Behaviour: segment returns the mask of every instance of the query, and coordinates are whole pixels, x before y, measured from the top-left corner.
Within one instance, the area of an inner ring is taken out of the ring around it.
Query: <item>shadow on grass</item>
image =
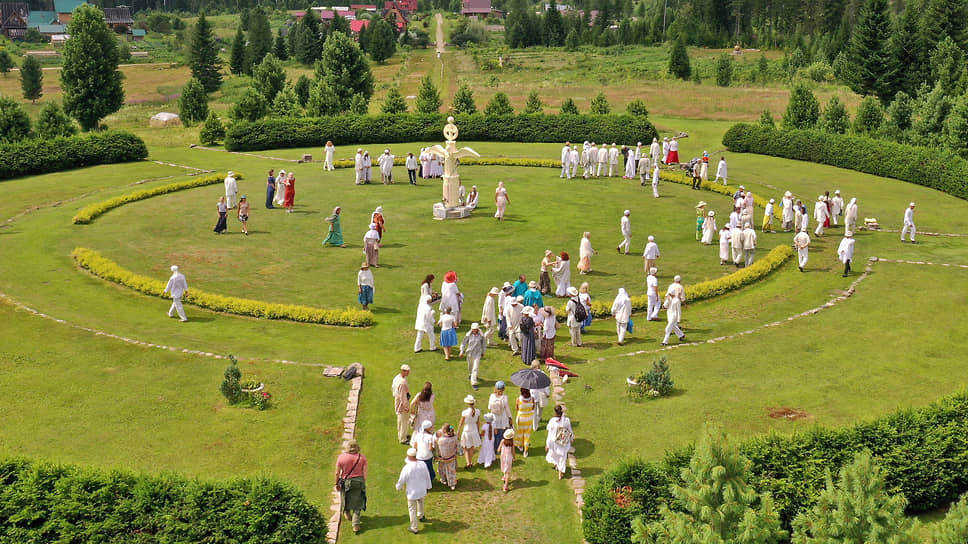
[[[530,488],[535,487],[540,487],[547,486],[550,480],[524,480],[516,479],[512,477],[510,485],[511,490],[520,489]]]
[[[440,520],[427,517],[424,521],[421,527],[420,532],[456,533],[467,529],[471,526],[465,522],[448,520],[449,521]]]
[[[393,307],[387,307],[375,306],[371,305],[370,309],[375,313],[384,314],[400,314],[400,309]]]
[[[409,524],[409,515],[405,513],[401,515],[382,515],[372,516],[364,514],[361,520],[362,529],[364,533],[368,529],[379,529],[397,526],[404,528]]]
[[[385,244],[381,246],[381,249],[388,248],[394,249],[399,248],[407,247],[406,245],[398,243],[393,243],[395,244]]]
[[[207,316],[193,316],[187,312],[188,316],[188,323],[204,323],[213,322],[217,319],[215,317]],[[174,317],[170,319],[175,319]]]
[[[456,492],[474,492],[491,491],[495,490],[494,486],[482,478],[461,478],[459,474]],[[481,472],[486,472],[486,469],[481,468]],[[465,475],[468,471],[465,468]],[[472,471],[477,473],[477,470]],[[448,490],[447,492],[452,492]]]
[[[575,438],[572,443],[575,450],[579,457],[584,457],[593,454],[595,450],[595,446],[593,442],[587,439],[581,438]]]

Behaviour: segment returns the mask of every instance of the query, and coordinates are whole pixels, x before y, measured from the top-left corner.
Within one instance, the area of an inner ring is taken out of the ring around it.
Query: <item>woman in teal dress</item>
[[[323,246],[329,245],[343,247],[345,248],[340,221],[341,208],[337,206],[334,210],[332,216],[326,218],[325,220],[329,225],[329,230],[326,238],[322,243]]]

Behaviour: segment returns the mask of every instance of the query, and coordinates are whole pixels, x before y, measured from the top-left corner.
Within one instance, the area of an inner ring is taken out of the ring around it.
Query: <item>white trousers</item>
[[[911,223],[912,224],[904,224],[901,233],[901,240],[904,241],[906,233],[910,233],[910,240],[915,241],[916,232],[916,228],[915,224]]]
[[[648,294],[647,320],[652,320],[657,318],[660,306],[659,300],[657,296],[653,294]]]
[[[173,297],[171,305],[168,312],[168,317],[173,317],[174,312],[178,312],[177,313],[179,317],[182,321],[187,321],[187,320],[182,304],[181,297]]]
[[[568,178],[570,179],[569,171],[569,167],[567,163],[563,163],[561,167],[561,172],[559,177],[562,178]]]
[[[755,255],[755,249],[744,249],[745,266],[748,267],[752,265],[754,261]]]
[[[512,352],[516,353],[520,351],[520,347],[521,335],[519,327],[514,327],[514,330],[509,330],[508,335],[509,345]]]
[[[414,530],[419,530],[418,522],[419,518],[424,516],[424,498],[413,500],[407,500],[410,523],[410,528]]]
[[[620,322],[616,321],[616,327],[618,338],[618,342],[620,343],[624,342],[625,335],[627,331],[627,327],[628,323],[626,322]]]
[[[429,338],[429,347],[430,351],[434,351],[436,348],[435,339],[435,335],[433,330],[429,331],[417,330],[417,334],[416,339],[414,346],[414,351],[416,352],[422,350],[422,341],[425,335]]]
[[[481,356],[467,356],[468,373],[470,377],[470,381],[471,385],[478,385],[478,376],[480,364]]]
[[[576,177],[577,173],[577,169],[578,167],[577,163],[571,163],[569,166],[569,173],[570,171],[569,179]]]
[[[653,194],[654,198],[659,198],[658,185],[658,180],[654,178],[653,179],[652,186]]]
[[[406,412],[402,413],[397,413],[397,429],[398,439],[401,443],[405,442],[410,434],[409,413]]]
[[[569,327],[570,340],[572,345],[577,346],[582,346],[581,331],[581,324],[573,327]]]
[[[594,168],[592,164],[586,163],[583,167],[583,177],[586,179],[590,177],[590,175],[592,175]]]
[[[237,193],[226,193],[226,204],[229,209],[234,208],[236,204],[235,198]]]
[[[733,247],[732,250],[732,259],[735,265],[739,265],[743,260],[744,254],[743,256],[743,251],[741,248],[737,248]]]
[[[607,170],[607,163],[603,162],[599,162],[597,167],[596,176],[600,177],[604,175],[604,174]]]
[[[483,331],[483,335],[485,339],[485,346],[489,346],[493,345],[492,336],[492,328],[490,323],[485,322],[483,325],[484,330]]]
[[[327,171],[334,171],[334,166],[332,161],[330,158],[326,158],[324,164],[324,169]]]
[[[818,221],[817,228],[816,226],[815,233],[816,235],[821,236],[823,235],[824,231],[823,221]]]
[[[617,164],[609,163],[608,172],[608,177],[613,177],[614,173],[617,168]]]
[[[665,335],[663,339],[662,343],[667,343],[669,339],[671,334],[674,333],[681,340],[684,336],[684,334],[679,326],[677,322],[669,322],[665,329]]]
[[[624,252],[627,254],[630,250],[631,246],[630,235],[623,235],[623,240],[618,246],[618,250],[622,250],[624,246]]]
[[[832,225],[837,226],[838,224],[838,215],[836,214],[832,214],[831,218],[832,220]]]
[[[801,249],[797,248],[798,256],[798,266],[802,268],[805,267],[808,261],[808,248],[803,248]]]

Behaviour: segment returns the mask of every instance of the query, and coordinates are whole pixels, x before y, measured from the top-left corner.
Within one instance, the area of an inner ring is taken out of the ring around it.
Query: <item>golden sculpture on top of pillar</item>
[[[431,147],[426,150],[427,153],[438,156],[442,161],[444,166],[443,173],[443,196],[442,201],[434,204],[434,215],[436,219],[452,219],[469,217],[472,209],[462,205],[459,198],[460,182],[460,176],[458,172],[458,159],[469,156],[480,157],[478,153],[469,147],[457,148],[456,143],[459,132],[453,117],[448,117],[443,133],[446,139],[445,146],[437,145]]]

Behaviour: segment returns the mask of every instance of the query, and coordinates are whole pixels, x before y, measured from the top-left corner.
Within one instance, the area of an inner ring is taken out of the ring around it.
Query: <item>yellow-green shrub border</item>
[[[72,224],[88,224],[101,215],[113,209],[128,203],[145,199],[164,194],[223,182],[225,177],[220,174],[212,174],[196,177],[190,180],[133,192],[89,205],[81,209],[72,219]],[[242,173],[234,173],[235,179],[243,179]]]
[[[339,326],[366,327],[373,324],[373,312],[355,309],[337,310],[322,309],[298,305],[272,303],[213,294],[193,288],[184,295],[183,302],[214,311],[266,319],[274,319]],[[72,256],[78,266],[101,278],[135,290],[144,294],[165,298],[170,298],[163,294],[166,282],[137,274],[125,269],[91,249],[78,247],[73,250]]]
[[[782,245],[774,248],[763,258],[756,261],[750,266],[723,277],[686,286],[686,302],[694,302],[715,297],[740,288],[755,282],[765,277],[785,263],[793,254],[793,248],[788,245]],[[610,317],[611,303],[595,299],[592,303],[592,316],[597,317]],[[648,302],[646,295],[631,296],[633,311],[646,311]]]

